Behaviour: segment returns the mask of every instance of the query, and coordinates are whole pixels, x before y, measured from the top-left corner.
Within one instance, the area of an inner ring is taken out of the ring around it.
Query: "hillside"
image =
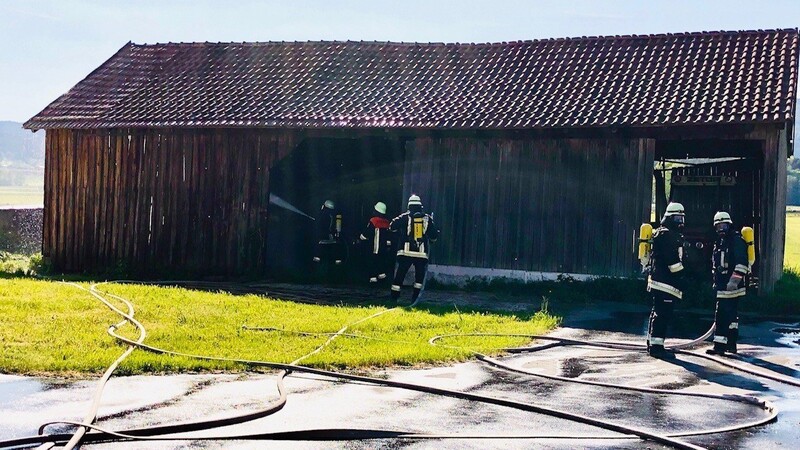
[[[0,121],[0,186],[12,186],[16,187],[25,186],[41,186],[43,182],[45,133],[40,131],[36,133],[23,129],[20,122]]]

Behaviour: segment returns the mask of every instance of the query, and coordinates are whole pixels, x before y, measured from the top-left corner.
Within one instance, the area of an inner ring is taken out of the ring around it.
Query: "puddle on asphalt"
[[[67,381],[24,377],[18,376],[6,376],[0,375],[0,411],[5,409],[19,399],[23,397],[41,392],[66,388],[69,388],[72,383]]]
[[[636,335],[646,335],[649,318],[649,311],[614,311],[609,317],[594,319],[587,319],[570,322],[568,326],[593,330],[600,330],[610,332],[618,332]],[[713,311],[706,315],[702,315],[694,313],[688,313],[676,310],[673,320],[670,326],[669,336],[674,338],[693,339],[707,331],[713,323]]]

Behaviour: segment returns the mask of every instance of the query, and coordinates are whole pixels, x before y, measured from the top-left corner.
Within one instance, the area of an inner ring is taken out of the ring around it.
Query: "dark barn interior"
[[[729,211],[737,229],[747,226],[754,228],[756,236],[761,236],[761,218],[763,205],[761,199],[764,160],[763,155],[764,141],[752,139],[697,139],[693,140],[663,140],[656,143],[655,195],[656,221],[662,216],[668,202],[675,201],[682,203],[686,211],[685,238],[691,244],[687,257],[687,265],[698,278],[707,278],[710,272],[709,263],[715,238],[712,222],[712,218],[717,211]],[[758,256],[752,269],[754,274],[758,274],[760,258]],[[757,285],[758,277],[754,275],[750,281]]]
[[[343,236],[348,243],[354,241],[366,225],[377,202],[382,200],[387,206],[387,212],[393,217],[400,212],[402,206],[404,150],[399,140],[379,137],[349,138],[312,138],[303,139],[294,151],[274,166],[271,171],[270,194],[278,197],[311,217],[310,218],[276,204],[273,196],[268,223],[267,265],[273,274],[290,273],[309,273],[313,249],[316,241],[314,219],[318,216],[322,203],[329,199],[334,201],[343,216]],[[352,258],[358,257],[354,247]]]

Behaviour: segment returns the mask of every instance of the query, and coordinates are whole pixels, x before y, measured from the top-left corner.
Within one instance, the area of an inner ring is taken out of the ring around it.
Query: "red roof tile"
[[[129,43],[78,84],[26,123],[27,128],[183,127],[261,126],[290,127],[535,128],[672,125],[727,123],[782,122],[794,118],[798,57],[798,30],[711,32],[640,36],[573,38],[487,44],[336,42],[204,43],[140,45]]]

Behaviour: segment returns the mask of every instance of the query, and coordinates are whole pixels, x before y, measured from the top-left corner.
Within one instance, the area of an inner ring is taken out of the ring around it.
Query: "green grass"
[[[785,247],[784,264],[786,267],[793,268],[800,270],[800,213],[788,213],[786,219],[786,236]]]
[[[1,186],[0,189],[0,206],[33,205],[43,205],[43,187],[39,186],[27,187],[28,186],[10,187]]]
[[[134,302],[137,318],[147,329],[147,344],[181,352],[244,359],[262,360],[287,363],[307,354],[327,340],[327,336],[303,336],[285,332],[243,330],[242,325],[276,327],[288,330],[330,333],[338,331],[343,326],[386,309],[382,306],[322,306],[301,304],[251,295],[243,296],[195,291],[179,288],[115,284],[103,288]],[[0,372],[24,374],[41,373],[75,374],[102,372],[125,348],[107,335],[106,329],[121,319],[88,293],[59,282],[7,277],[0,282]],[[432,364],[466,360],[472,356],[468,350],[430,346],[427,340],[438,334],[482,332],[541,334],[555,327],[559,319],[541,312],[520,316],[451,310],[397,309],[350,328],[348,332],[367,335],[396,342],[340,337],[322,351],[301,362],[308,365],[352,369],[398,365],[404,366]],[[137,350],[120,367],[119,374],[201,371],[238,371],[246,368],[241,365],[159,355]],[[526,338],[463,338],[449,338],[443,343],[495,354],[497,348],[525,344]],[[132,326],[126,324],[119,333],[132,338],[139,337]]]

